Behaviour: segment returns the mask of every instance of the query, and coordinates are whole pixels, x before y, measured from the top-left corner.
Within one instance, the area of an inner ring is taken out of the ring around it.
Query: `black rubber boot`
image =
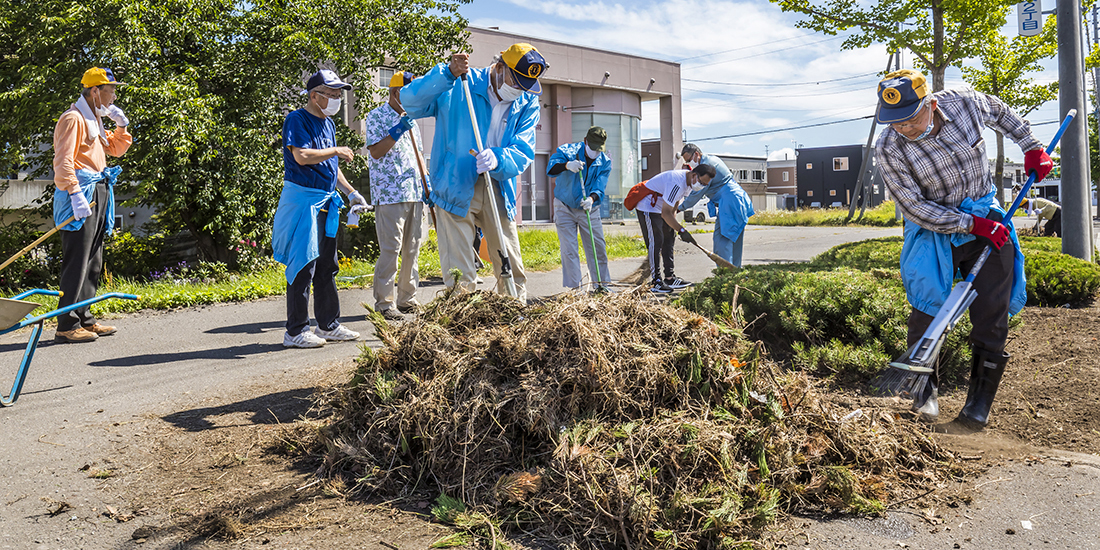
[[[984,428],[987,424],[992,405],[1006,366],[1011,356],[1005,352],[996,353],[974,346],[972,350],[972,366],[966,403],[955,421],[971,428]]]

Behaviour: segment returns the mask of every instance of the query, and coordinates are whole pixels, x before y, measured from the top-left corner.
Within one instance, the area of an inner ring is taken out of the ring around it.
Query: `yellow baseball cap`
[[[538,79],[548,66],[545,60],[535,47],[527,43],[516,43],[501,53],[502,59],[511,70],[516,83],[524,90],[536,94],[541,94],[541,86]]]
[[[411,72],[406,71],[404,72],[395,72],[389,83],[389,87],[393,88],[395,87],[399,88],[409,84],[413,80],[413,76]]]
[[[881,124],[890,124],[904,121],[914,117],[924,104],[924,100],[929,94],[927,83],[923,74],[910,68],[888,73],[878,86],[879,107],[877,115],[877,122]]]
[[[127,83],[117,81],[111,69],[106,69],[94,67],[85,72],[81,80],[82,87],[88,88],[107,84],[124,85]]]

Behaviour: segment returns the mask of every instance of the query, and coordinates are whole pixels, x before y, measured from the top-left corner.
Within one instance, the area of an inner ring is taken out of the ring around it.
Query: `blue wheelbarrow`
[[[121,293],[109,293],[76,303],[32,318],[29,314],[42,305],[24,299],[37,295],[61,296],[62,292],[42,289],[29,290],[11,298],[0,298],[0,327],[8,327],[0,330],[1,335],[33,325],[28,343],[10,393],[6,396],[0,394],[0,406],[12,406],[20,395],[30,364],[36,350],[43,328],[44,321],[107,299],[115,298],[131,300],[140,300],[139,296]]]

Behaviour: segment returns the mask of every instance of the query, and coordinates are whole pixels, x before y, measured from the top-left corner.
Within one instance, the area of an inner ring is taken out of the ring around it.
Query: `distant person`
[[[350,148],[336,145],[335,126],[330,117],[338,113],[341,103],[341,91],[353,88],[330,70],[322,70],[312,74],[307,83],[308,102],[305,107],[287,114],[283,127],[284,184],[274,219],[272,243],[275,260],[286,265],[287,293],[287,320],[283,343],[284,347],[313,348],[322,346],[328,341],[358,340],[360,334],[339,324],[340,306],[334,277],[339,272],[336,241],[344,201],[336,190],[338,186],[346,193],[352,206],[368,207],[365,198],[348,183],[339,166],[339,160],[350,161],[355,157]],[[308,307],[311,284],[313,288],[317,332],[310,332]]]
[[[652,282],[650,290],[655,293],[666,294],[678,288],[685,288],[692,284],[675,275],[673,249],[676,234],[685,242],[695,244],[694,236],[676,220],[677,208],[689,191],[701,191],[712,181],[716,173],[713,166],[702,164],[691,170],[670,170],[657,175],[631,189],[631,195],[642,195],[635,206],[643,238],[647,248]],[[662,279],[662,265],[664,274]]]
[[[1061,236],[1061,208],[1059,204],[1042,198],[1026,198],[1021,201],[1021,206],[1037,214],[1037,219],[1035,227],[1037,234],[1041,224],[1044,220],[1048,220],[1043,227],[1042,235],[1047,237],[1056,236]]]
[[[375,208],[375,222],[380,251],[375,267],[373,282],[375,309],[388,320],[404,320],[404,314],[420,311],[415,292],[419,286],[418,257],[422,239],[424,187],[418,173],[416,148],[421,142],[419,128],[405,112],[400,101],[400,89],[412,81],[412,73],[396,72],[390,82],[388,101],[369,112],[365,119],[365,137],[368,142],[371,198]],[[409,137],[408,132],[414,132],[417,146]],[[397,294],[395,307],[395,276]]]
[[[59,288],[62,293],[57,307],[62,308],[95,297],[102,271],[104,238],[113,231],[115,206],[113,187],[122,168],[107,165],[106,156],[121,157],[134,141],[128,130],[129,120],[120,107],[114,104],[117,88],[126,84],[117,81],[112,70],[94,67],[85,72],[81,80],[82,90],[75,103],[59,117],[54,134],[54,182],[56,187],[53,204],[55,226],[72,217],[76,219],[61,230],[62,257]],[[90,342],[117,332],[116,327],[99,324],[86,306],[59,316],[54,341],[64,343]],[[109,117],[115,124],[114,130],[106,131],[102,117]]]
[[[741,267],[743,259],[744,232],[748,219],[755,214],[750,197],[734,179],[732,173],[722,160],[713,155],[705,155],[697,145],[689,143],[682,146],[681,159],[692,169],[701,164],[705,164],[714,167],[717,175],[703,190],[688,195],[681,206],[683,210],[690,209],[704,196],[709,199],[709,205],[716,205],[717,215],[713,241],[714,252],[737,267]]]
[[[606,188],[612,166],[610,157],[603,151],[607,136],[607,131],[598,126],[591,126],[582,142],[560,145],[548,161],[547,175],[555,178],[554,205],[554,220],[559,240],[562,262],[563,286],[574,289],[580,288],[582,279],[578,243],[578,233],[580,237],[580,246],[584,247],[590,280],[595,286],[595,291],[606,291],[606,285],[609,281],[608,264],[600,207],[606,197]]]
[[[955,421],[970,428],[985,427],[1004,370],[1010,357],[1005,351],[1009,316],[1021,310],[1027,298],[1023,278],[1023,260],[1012,224],[997,198],[982,135],[990,127],[1016,142],[1024,153],[1025,172],[1035,172],[1039,182],[1050,172],[1053,164],[1027,122],[996,97],[970,90],[931,92],[922,73],[907,68],[888,74],[878,85],[878,123],[888,125],[879,135],[874,154],[885,182],[906,220],[900,272],[912,310],[908,322],[908,346],[917,343],[950,293],[956,272],[967,273],[988,245],[993,251],[973,282],[978,297],[970,307],[972,357],[969,389],[965,405]],[[924,421],[933,422],[938,418],[938,374],[933,373],[925,391],[915,397],[912,408]]]

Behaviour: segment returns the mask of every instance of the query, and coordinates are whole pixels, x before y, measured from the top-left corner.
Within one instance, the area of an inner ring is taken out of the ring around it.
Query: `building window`
[[[756,181],[764,181],[765,177],[765,175],[764,171],[760,170],[754,170],[753,173],[753,180]]]
[[[833,160],[833,171],[849,171],[849,157],[834,157]]]
[[[813,164],[811,163],[807,163],[805,166],[805,167],[807,170],[811,170],[813,168]]]
[[[836,191],[837,190],[833,189],[829,191],[829,195],[832,196],[836,196]]]
[[[809,197],[813,197],[813,190],[807,190],[807,196]]]
[[[737,179],[743,181],[749,180],[748,179],[748,170],[739,170],[737,173]]]
[[[787,171],[783,171],[782,174],[782,181],[784,182],[788,182],[789,180],[789,172]]]
[[[388,88],[392,78],[395,73],[395,69],[381,68],[379,70],[379,80],[378,85],[383,88]]]
[[[640,160],[641,164],[641,170],[644,171],[648,170],[648,154],[647,156],[643,156]]]

